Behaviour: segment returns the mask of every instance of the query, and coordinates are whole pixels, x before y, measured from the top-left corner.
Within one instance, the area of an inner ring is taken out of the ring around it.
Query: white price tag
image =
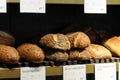
[[[21,70],[20,76],[20,80],[46,80],[46,72],[45,67],[34,67],[36,68],[30,67],[22,67]]]
[[[84,0],[84,13],[106,13],[107,11],[106,6],[107,8],[106,0]]]
[[[116,80],[116,64],[114,63],[105,63],[101,64],[95,64],[95,80]]]
[[[20,12],[23,13],[45,13],[46,5],[46,4],[45,0],[20,0]]]
[[[0,13],[6,13],[7,11],[7,4],[6,0],[0,0]]]
[[[63,66],[63,80],[86,80],[86,65],[69,65],[67,66]]]
[[[120,62],[118,65],[118,80],[120,80]]]

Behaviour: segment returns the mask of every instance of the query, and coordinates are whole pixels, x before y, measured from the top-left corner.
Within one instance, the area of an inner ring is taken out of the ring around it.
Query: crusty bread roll
[[[19,61],[20,57],[18,51],[13,47],[5,45],[0,45],[0,62],[9,64],[16,63]]]
[[[0,44],[3,44],[13,46],[15,43],[15,38],[10,34],[4,31],[0,30]]]
[[[20,55],[21,59],[28,60],[26,61],[32,62],[36,62],[43,61],[45,57],[43,50],[38,46],[35,44],[27,43],[25,43],[19,46],[18,47],[17,49]]]
[[[94,44],[90,44],[87,48],[84,49],[87,51],[88,51],[93,59],[101,59],[112,58],[112,54],[111,53],[108,49],[101,45]]]
[[[72,60],[88,60],[92,58],[90,54],[88,54],[90,53],[85,50],[82,51],[76,50],[72,51],[70,51],[69,54],[69,59]]]
[[[113,37],[112,37],[103,42],[103,45],[107,48],[112,52],[114,52],[112,53],[120,57],[120,36],[115,36]]]
[[[86,50],[80,51],[76,50],[74,51],[70,51],[69,58],[71,60],[83,60],[96,59],[108,59],[112,58],[112,55],[110,51],[103,46],[102,45],[94,44],[90,44],[89,46],[84,49]]]
[[[48,60],[62,62],[63,61],[67,61],[69,57],[67,53],[65,51],[53,50],[49,50],[51,51],[47,51],[46,54],[46,59]]]
[[[41,45],[51,48],[56,49],[65,50],[69,50],[71,47],[70,42],[66,36],[62,34],[48,34],[44,36],[39,40],[41,41],[39,41]]]
[[[89,38],[85,33],[81,32],[73,32],[75,33],[70,33],[66,34],[66,35],[70,41],[72,49],[73,48],[84,48],[90,45],[90,43],[91,43]]]
[[[95,30],[92,25],[84,25],[76,24],[72,24],[74,25],[70,25],[66,27],[62,30],[62,33],[67,34],[67,33],[76,32],[83,32],[89,37],[91,42],[94,43],[98,43],[99,40],[99,36],[97,35]]]

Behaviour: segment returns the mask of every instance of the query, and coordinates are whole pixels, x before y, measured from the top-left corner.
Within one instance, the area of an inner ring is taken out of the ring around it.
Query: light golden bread
[[[103,42],[103,45],[107,48],[114,54],[120,57],[120,36],[115,36],[113,37],[112,37],[107,40]]]
[[[87,51],[88,51],[93,59],[101,59],[112,58],[112,54],[111,53],[108,49],[101,45],[95,44],[91,44],[86,48],[84,49]]]
[[[101,45],[95,44],[91,44],[82,51],[77,50],[71,51],[69,53],[69,59],[72,60],[84,60],[97,59],[108,59],[112,58],[112,55],[110,51],[103,46]]]

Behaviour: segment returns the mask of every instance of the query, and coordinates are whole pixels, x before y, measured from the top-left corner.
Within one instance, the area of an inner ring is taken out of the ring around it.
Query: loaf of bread
[[[85,50],[82,51],[76,50],[72,51],[70,51],[69,54],[69,59],[72,60],[88,60],[92,58],[92,57],[89,52]]]
[[[86,50],[80,51],[76,50],[74,51],[70,51],[69,58],[71,60],[83,60],[96,59],[108,59],[112,58],[112,54],[111,53],[108,49],[101,45],[95,44],[90,44],[89,46],[84,49]]]
[[[62,34],[48,34],[44,36],[39,40],[41,41],[39,41],[41,45],[51,48],[55,49],[64,50],[69,50],[71,47],[70,42],[66,36]]]
[[[13,46],[15,43],[15,38],[10,34],[4,31],[0,30],[0,44],[3,44]]]
[[[65,35],[68,37],[68,38],[71,44],[71,47],[74,48],[84,48],[90,45],[90,43],[91,43],[89,38],[85,33],[81,32],[72,32],[74,33],[69,33]]]
[[[112,54],[111,53],[108,49],[101,45],[93,44],[89,45],[86,49],[85,47],[85,50],[88,51],[93,59],[103,59],[112,58]]]
[[[120,36],[114,36],[110,38],[103,42],[103,45],[110,50],[113,54],[114,56],[114,54],[120,57]]]
[[[49,50],[51,51],[47,51],[45,55],[46,55],[46,59],[52,61],[62,62],[63,61],[67,61],[69,57],[68,55],[65,51],[53,50]]]
[[[20,47],[19,45],[17,49],[19,53],[22,60],[25,60],[31,62],[36,62],[43,61],[45,57],[43,50],[37,45],[35,44],[27,43],[23,43],[25,44],[21,44]]]
[[[66,27],[62,30],[62,33],[67,34],[67,33],[76,32],[83,32],[89,37],[91,42],[94,43],[98,43],[99,41],[99,37],[96,32],[94,28],[92,28],[94,27],[90,25],[86,25],[74,24],[75,25],[70,25]]]
[[[13,47],[6,45],[0,45],[0,62],[4,63],[11,64],[19,62],[20,57],[18,51]]]

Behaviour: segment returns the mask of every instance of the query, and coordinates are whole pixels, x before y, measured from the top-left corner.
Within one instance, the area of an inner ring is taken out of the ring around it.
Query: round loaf
[[[82,51],[76,50],[72,51],[70,51],[69,55],[69,59],[72,60],[88,60],[92,58],[89,52],[85,50]]]
[[[71,47],[70,43],[68,39],[65,35],[61,34],[48,34],[44,36],[39,40],[41,41],[39,41],[41,45],[51,48],[55,49],[64,50],[69,50]]]
[[[20,57],[18,51],[13,47],[5,45],[0,45],[0,62],[9,64],[16,63],[19,61]]]
[[[69,33],[65,35],[68,37],[68,38],[71,44],[71,47],[74,48],[84,48],[90,45],[90,43],[91,43],[89,38],[85,33],[81,32],[75,32],[73,33]]]
[[[69,57],[67,53],[64,51],[47,51],[46,54],[46,59],[48,60],[61,62],[63,61],[67,61]]]
[[[17,49],[20,55],[21,59],[28,60],[26,61],[32,62],[36,62],[43,61],[45,57],[43,50],[38,46],[35,44],[27,43],[25,43],[19,46],[18,47]]]

